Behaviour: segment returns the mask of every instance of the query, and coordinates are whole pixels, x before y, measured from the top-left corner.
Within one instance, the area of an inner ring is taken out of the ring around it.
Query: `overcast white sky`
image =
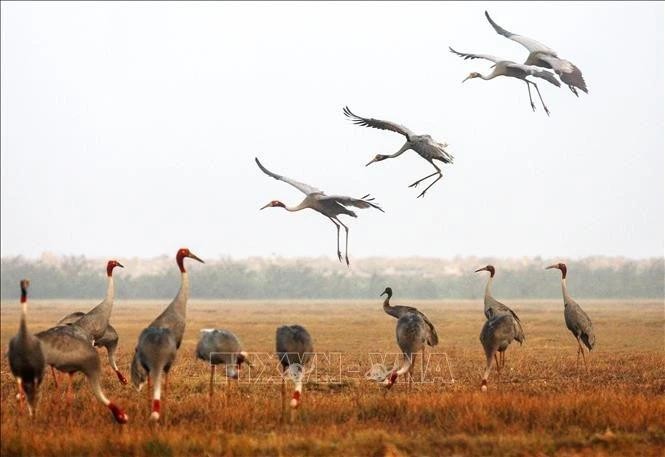
[[[160,255],[186,245],[201,257],[273,255],[335,255],[335,229],[327,219],[309,210],[292,214],[279,209],[257,210],[273,198],[296,205],[303,194],[262,174],[252,160],[258,155],[269,169],[334,193],[359,197],[371,191],[387,212],[359,210],[359,219],[351,219],[350,256],[452,256],[457,255],[578,257],[590,255],[663,256],[663,236],[663,3],[311,4],[143,3],[54,4],[2,2],[2,167],[1,255],[37,256],[44,251],[104,257]],[[569,90],[538,82],[552,115],[531,111],[524,82],[506,78],[460,82],[470,71],[489,72],[489,62],[463,60],[447,52],[449,44],[461,51],[487,53],[522,62],[527,53],[520,45],[496,34],[483,17],[486,8],[502,27],[545,43],[581,68],[591,93],[575,98]],[[398,134],[353,126],[341,113],[347,103],[357,114],[392,120],[448,143],[456,161],[422,200],[407,185],[432,171],[429,164],[410,151],[395,159],[364,167],[376,153],[394,153],[404,142]]]

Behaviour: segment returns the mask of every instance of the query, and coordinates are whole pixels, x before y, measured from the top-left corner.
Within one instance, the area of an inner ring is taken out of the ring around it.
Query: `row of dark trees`
[[[307,266],[306,260],[290,265],[266,265],[258,270],[241,261],[225,260],[196,268],[191,275],[192,296],[197,298],[226,299],[256,299],[377,298],[386,286],[391,286],[399,297],[419,299],[474,299],[482,296],[487,274],[442,275],[437,277],[376,273],[369,275],[350,274],[342,267],[339,272],[319,271]],[[2,258],[1,291],[2,300],[18,297],[18,281],[26,276],[32,280],[31,295],[34,299],[77,298],[100,298],[105,292],[105,279],[102,268],[91,268],[88,261],[81,257],[67,257],[56,267],[20,257]],[[650,261],[626,262],[615,268],[593,268],[581,261],[569,264],[568,287],[576,298],[663,298],[665,271],[663,258]],[[501,270],[493,289],[496,296],[504,298],[558,298],[561,294],[558,271],[527,268],[518,270]],[[179,274],[173,267],[162,273],[135,277],[120,270],[116,276],[116,298],[121,299],[172,298],[177,291],[179,284]]]

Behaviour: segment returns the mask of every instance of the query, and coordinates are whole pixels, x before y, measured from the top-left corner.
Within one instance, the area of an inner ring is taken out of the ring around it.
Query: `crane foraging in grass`
[[[424,196],[427,190],[443,177],[441,170],[434,162],[434,159],[450,165],[453,161],[454,157],[444,149],[449,145],[446,143],[440,143],[432,139],[431,135],[417,135],[404,126],[391,122],[370,118],[366,118],[355,115],[347,106],[343,111],[345,115],[355,124],[361,126],[396,132],[406,137],[406,142],[398,151],[391,155],[386,155],[378,154],[370,161],[365,165],[368,166],[373,163],[400,156],[401,154],[410,149],[417,153],[434,167],[436,171],[412,183],[409,187],[416,187],[423,181],[438,174],[436,179],[432,182],[419,194],[417,198]]]
[[[17,382],[19,406],[22,407],[24,397],[26,398],[29,415],[32,417],[36,409],[39,396],[39,388],[41,384],[46,364],[41,341],[28,330],[26,321],[27,317],[27,295],[29,284],[29,280],[23,279],[20,283],[21,296],[20,300],[21,306],[21,316],[18,334],[11,339],[9,343],[8,356],[10,369]]]
[[[189,278],[184,265],[184,258],[191,258],[200,262],[205,263],[186,248],[182,248],[177,251],[176,262],[181,273],[181,285],[177,295],[164,311],[140,334],[131,365],[131,377],[133,385],[140,391],[144,384],[152,380],[153,386],[150,420],[158,421],[160,417],[161,405],[161,389],[162,373],[164,376],[164,390],[166,394],[168,382],[168,373],[175,358],[176,353],[181,344],[185,329],[187,304],[189,295]]]
[[[535,66],[520,64],[508,60],[500,59],[491,55],[481,54],[461,53],[449,47],[451,52],[466,59],[485,59],[494,62],[493,71],[487,75],[483,75],[477,72],[470,73],[462,82],[464,82],[469,79],[478,78],[485,80],[490,80],[496,77],[501,76],[511,77],[519,79],[526,83],[528,90],[531,107],[535,112],[535,104],[533,103],[530,86],[534,85],[545,112],[549,117],[550,113],[542,98],[537,84],[527,78],[531,76],[543,79],[558,87],[561,85],[555,75],[546,70],[542,70]]]
[[[350,264],[348,254],[348,250],[349,228],[342,222],[338,218],[339,215],[347,215],[353,217],[357,217],[356,213],[346,208],[350,206],[363,209],[372,207],[384,212],[382,208],[373,202],[374,198],[369,198],[369,194],[361,198],[354,198],[346,196],[336,195],[327,195],[322,191],[314,187],[274,173],[266,169],[256,157],[255,160],[258,166],[266,175],[278,180],[287,183],[301,191],[306,195],[305,199],[299,204],[293,207],[287,206],[280,201],[274,200],[263,206],[260,210],[270,207],[280,207],[285,209],[290,212],[296,212],[308,208],[316,211],[330,219],[336,227],[337,231],[337,253],[340,263],[342,259],[339,243],[339,237],[340,225],[344,227],[346,232],[346,243],[345,258],[347,266]]]
[[[556,263],[545,268],[548,269],[559,269],[562,274],[561,282],[564,305],[564,314],[565,322],[567,327],[576,339],[578,344],[577,359],[577,363],[579,363],[579,358],[581,354],[587,371],[588,369],[585,353],[582,342],[589,352],[593,349],[595,342],[595,337],[592,322],[588,316],[576,301],[569,295],[566,283],[567,267],[564,263]]]
[[[491,294],[491,287],[495,273],[495,269],[493,265],[488,265],[485,267],[475,270],[475,272],[488,271],[490,274],[485,290],[484,303],[484,313],[487,320],[489,320],[500,315],[507,314],[511,315],[514,318],[516,327],[515,340],[522,344],[525,340],[524,332],[522,328],[520,319],[514,311],[504,304],[496,300]],[[500,365],[501,367],[505,366],[505,351],[500,351]]]
[[[587,87],[581,72],[576,66],[569,61],[558,57],[556,51],[533,39],[509,32],[501,27],[493,21],[487,11],[484,12],[487,19],[497,33],[524,46],[530,52],[524,64],[529,65],[552,69],[569,88],[575,96],[579,96],[576,87],[588,94]]]
[[[109,260],[106,267],[107,279],[107,289],[105,298],[101,303],[86,313],[82,312],[75,312],[66,316],[57,323],[57,325],[73,324],[79,326],[89,334],[93,341],[95,347],[101,348],[102,347],[106,348],[109,362],[117,377],[121,384],[126,385],[128,381],[119,369],[115,358],[115,354],[117,350],[119,339],[117,332],[109,323],[114,301],[114,292],[113,269],[117,267],[125,268],[117,260]]]
[[[196,357],[210,364],[210,368],[209,399],[212,399],[214,382],[215,368],[217,364],[224,364],[226,373],[227,379],[238,379],[242,363],[249,363],[247,359],[247,353],[242,349],[242,344],[236,335],[226,329],[202,329],[200,332],[200,338],[197,344],[196,351]]]
[[[286,386],[285,382],[287,376],[291,377],[294,381],[295,385],[290,404],[291,408],[295,409],[299,407],[301,400],[303,380],[305,373],[305,367],[311,360],[314,352],[312,339],[308,331],[303,327],[299,325],[287,325],[276,328],[276,355],[279,361],[282,371],[281,407],[283,414],[285,408]]]

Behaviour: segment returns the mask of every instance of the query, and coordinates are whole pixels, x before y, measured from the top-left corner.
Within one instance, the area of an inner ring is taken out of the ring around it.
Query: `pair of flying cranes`
[[[530,76],[543,79],[558,87],[562,86],[555,74],[567,85],[574,95],[579,96],[577,90],[589,93],[581,72],[571,61],[560,58],[554,50],[533,39],[507,31],[494,22],[486,11],[485,16],[496,32],[526,47],[529,52],[526,61],[522,64],[485,54],[462,53],[450,48],[451,52],[465,59],[484,59],[494,63],[492,72],[486,75],[475,72],[470,73],[465,80],[477,78],[488,80],[501,76],[516,78],[526,82],[531,106],[535,112],[531,91],[531,85],[535,88],[545,112],[549,115],[549,111],[542,98],[537,84],[527,78]],[[349,266],[348,249],[349,227],[339,219],[340,214],[357,218],[356,213],[348,208],[374,208],[383,212],[382,208],[369,195],[359,198],[340,195],[328,195],[316,188],[270,171],[256,158],[256,163],[265,174],[295,187],[306,195],[305,199],[297,206],[288,206],[278,200],[273,200],[260,209],[279,206],[290,212],[296,212],[307,208],[315,210],[329,219],[335,225],[337,232],[337,257],[342,262],[339,238],[340,227],[344,227],[346,235],[345,242],[345,261]],[[449,145],[435,141],[430,135],[418,135],[402,125],[388,121],[358,116],[345,106],[344,113],[353,123],[357,125],[396,132],[406,137],[406,142],[398,151],[390,155],[378,154],[366,165],[397,157],[409,150],[413,150],[434,167],[434,172],[412,183],[409,187],[416,187],[422,182],[432,177],[437,176],[416,198],[423,197],[427,191],[442,178],[441,170],[434,161],[439,161],[448,164],[453,163],[453,156],[444,149]]]

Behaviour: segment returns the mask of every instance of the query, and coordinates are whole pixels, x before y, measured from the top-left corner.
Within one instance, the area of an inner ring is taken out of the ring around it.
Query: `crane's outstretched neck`
[[[491,287],[493,280],[493,275],[492,273],[488,279],[485,290],[485,300],[486,300],[491,297]]]
[[[108,303],[112,303],[114,300],[114,282],[113,277],[111,274],[107,275],[107,289],[105,299],[104,301]]]
[[[411,144],[410,140],[407,140],[407,141],[396,153],[389,155],[386,156],[386,158],[394,158],[399,156],[411,148]]]
[[[288,206],[284,205],[284,209],[290,212],[296,212],[309,207],[306,202],[307,198],[299,204],[295,206]]]
[[[173,305],[174,309],[184,318],[186,314],[186,307],[188,299],[189,293],[189,280],[188,273],[184,270],[181,274],[181,286],[177,295],[174,300]]]

